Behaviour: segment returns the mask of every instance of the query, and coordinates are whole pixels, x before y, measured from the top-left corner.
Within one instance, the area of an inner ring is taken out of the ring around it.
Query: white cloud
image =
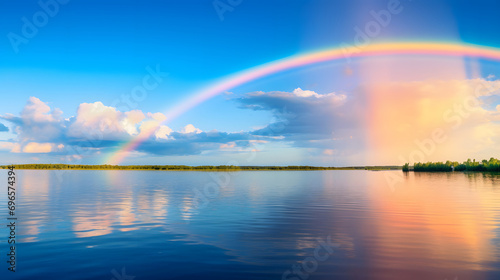
[[[158,121],[160,122],[164,122],[167,118],[165,115],[159,112],[155,113],[148,113],[148,117]]]
[[[161,125],[159,129],[155,132],[155,135],[156,139],[171,139],[173,138],[168,136],[174,131],[172,129],[167,126],[163,125]]]
[[[187,134],[190,133],[194,133],[198,134],[202,132],[203,132],[203,131],[195,127],[193,126],[195,125],[189,124],[185,126],[181,131],[181,133]]]
[[[11,152],[16,153],[20,153],[21,151],[24,153],[44,153],[59,152],[63,150],[64,148],[64,144],[47,143],[29,142],[25,144],[13,143],[9,143],[12,145],[6,145],[11,147]]]
[[[61,121],[62,111],[56,108],[51,112],[50,107],[39,99],[35,97],[30,97],[26,105],[21,113],[21,118],[29,120],[36,122],[57,122]]]
[[[129,125],[128,120],[126,115],[112,107],[106,106],[100,102],[93,103],[81,103],[78,109],[76,120],[69,128],[68,135],[72,137],[85,137],[93,133],[98,132],[106,138],[117,138],[127,132],[123,124]],[[132,112],[131,115],[135,115]]]
[[[294,90],[293,93],[294,94],[297,96],[302,97],[308,97],[313,96],[317,98],[319,98],[322,96],[311,90],[303,90],[300,88],[298,88]]]
[[[32,141],[49,142],[61,136],[64,126],[64,121],[62,117],[62,112],[58,109],[51,110],[49,106],[35,97],[30,97],[19,117],[9,114],[1,115],[0,118],[1,118],[10,122],[14,125],[13,132],[17,135],[19,142]]]
[[[138,133],[137,128],[137,124],[144,120],[145,116],[143,112],[139,110],[132,110],[134,111],[125,112],[125,117],[122,119],[121,124],[125,131],[130,135],[137,135]]]
[[[148,153],[171,155],[197,154],[209,149],[232,152],[249,142],[280,141],[301,148],[315,148],[318,155],[334,156],[349,150],[365,154],[366,150],[378,151],[371,156],[379,162],[384,159],[394,164],[400,154],[407,155],[415,148],[414,142],[428,137],[437,126],[446,130],[449,141],[437,149],[429,160],[446,160],[453,152],[456,157],[450,159],[461,160],[470,156],[479,155],[500,151],[494,144],[500,142],[500,105],[488,112],[483,105],[471,111],[466,111],[467,117],[461,117],[459,128],[453,128],[460,114],[455,107],[485,102],[484,96],[499,95],[500,81],[489,81],[482,79],[460,80],[408,82],[371,84],[348,95],[335,93],[322,94],[298,88],[291,92],[260,92],[243,95],[238,100],[242,107],[254,110],[268,110],[274,118],[270,125],[252,132],[231,133],[219,132],[204,132],[190,123],[177,132],[163,124],[167,117],[161,113],[148,113],[137,110],[121,112],[100,102],[79,104],[76,117],[64,119],[60,110],[51,110],[50,106],[37,98],[31,97],[19,116],[7,114],[0,117],[10,122],[18,138],[9,142],[0,142],[0,149],[18,153],[59,153],[64,149],[72,151],[88,135],[99,135],[104,143],[93,147],[92,153],[107,152],[106,148],[115,146],[134,137],[143,137],[145,141],[137,151]],[[370,147],[365,147],[364,139],[369,139]],[[443,113],[450,111],[444,119]]]
[[[321,138],[331,134],[334,130],[345,129],[345,128],[352,129],[360,122],[354,112],[355,106],[361,106],[352,102],[363,102],[352,97],[348,98],[347,95],[333,92],[325,94],[319,94],[313,91],[298,88],[291,92],[283,92],[279,91],[271,92],[255,92],[246,94],[236,100],[245,108],[258,111],[270,111],[274,118],[269,125],[261,129],[257,130],[256,134],[269,136],[292,135],[304,137],[307,134],[310,138],[313,133]],[[345,117],[350,114],[349,118]]]
[[[297,88],[292,92],[295,96],[300,97],[306,98],[308,97],[312,97],[320,99],[321,98],[327,98],[331,99],[329,101],[336,104],[340,105],[342,103],[346,100],[347,96],[343,94],[334,93],[334,92],[326,94],[319,94],[313,91],[309,90],[302,90],[301,88]]]
[[[158,139],[174,139],[169,135],[174,131],[161,123],[167,119],[163,113],[145,113],[140,110],[134,110],[122,112],[113,107],[107,106],[101,102],[83,103],[78,106],[77,116],[64,119],[59,109],[52,110],[48,104],[35,97],[30,97],[19,117],[11,114],[5,114],[0,117],[14,124],[15,132],[18,138],[13,141],[0,143],[0,149],[18,153],[47,153],[60,152],[66,148],[74,152],[70,145],[78,145],[82,143],[88,147],[89,143],[93,144],[104,141],[122,141],[139,136],[153,140]],[[193,127],[187,127],[188,131],[198,132],[199,130]],[[56,145],[52,143],[61,143]]]
[[[25,153],[49,153],[53,150],[52,149],[53,144],[47,143],[42,143],[30,142],[24,146],[22,151]]]
[[[133,136],[148,138],[153,135],[158,139],[165,139],[166,135],[170,134],[169,128],[165,126],[160,126],[162,122],[166,119],[165,115],[161,113],[149,113],[145,114],[139,110],[135,110],[124,112],[119,112],[115,107],[106,106],[100,102],[93,103],[84,103],[80,104],[75,121],[70,125],[68,133],[69,137],[86,137],[94,135],[100,135],[103,140],[122,140],[128,137]]]

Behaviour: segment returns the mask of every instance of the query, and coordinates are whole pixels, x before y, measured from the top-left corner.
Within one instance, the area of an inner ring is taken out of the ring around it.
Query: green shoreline
[[[305,171],[328,170],[369,170],[373,171],[390,170],[401,170],[402,166],[364,166],[342,167],[329,167],[307,166],[228,166],[224,165],[214,166],[197,166],[175,165],[79,165],[57,164],[16,164],[12,165],[0,166],[1,169],[6,169],[13,166],[16,169],[43,170],[141,170],[164,171],[265,171]]]
[[[418,162],[411,166],[407,163],[402,166],[402,171],[405,172],[411,171],[418,172],[454,172],[452,171],[461,172],[500,172],[500,160],[492,157],[488,160],[485,159],[479,162],[479,161],[469,159],[463,163],[448,161],[444,162],[428,162],[422,163]]]

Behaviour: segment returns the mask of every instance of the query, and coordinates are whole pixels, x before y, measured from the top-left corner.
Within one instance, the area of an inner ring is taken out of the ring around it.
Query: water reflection
[[[35,172],[28,176],[22,176],[22,173],[17,176],[18,195],[17,198],[18,202],[25,204],[30,208],[36,207],[39,210],[35,212],[26,212],[24,208],[18,208],[17,214],[23,216],[23,227],[20,227],[18,233],[23,237],[19,240],[22,242],[32,242],[37,241],[38,236],[40,233],[40,228],[47,223],[48,219],[47,207],[48,207],[50,197],[49,196],[50,174],[47,172]],[[33,197],[37,200],[27,200],[26,197]]]
[[[432,267],[444,268],[452,270],[483,270],[496,269],[490,265],[498,261],[498,246],[492,246],[491,241],[495,236],[494,229],[498,227],[498,208],[500,201],[499,194],[494,192],[491,188],[493,181],[485,182],[480,174],[475,175],[453,174],[411,173],[406,179],[405,185],[392,192],[385,190],[383,178],[379,178],[371,190],[373,238],[373,254],[370,259],[374,262],[374,266],[398,268],[407,268],[409,263],[416,262]],[[398,256],[398,258],[389,258],[389,256]]]
[[[83,254],[89,250],[107,250],[100,253],[110,255],[119,250],[130,257],[131,267],[147,265],[160,270],[167,264],[181,262],[175,255],[182,255],[192,271],[200,270],[215,275],[227,270],[233,271],[232,277],[240,279],[239,271],[253,271],[247,279],[271,276],[278,279],[285,270],[309,256],[318,245],[318,239],[328,237],[339,246],[331,257],[319,267],[311,279],[360,279],[443,279],[452,275],[484,280],[499,275],[499,253],[500,175],[494,174],[470,173],[406,173],[403,183],[393,190],[389,186],[383,172],[357,171],[272,172],[237,172],[231,173],[217,195],[207,199],[205,207],[197,208],[196,192],[214,180],[214,176],[227,176],[202,172],[85,171],[68,171],[63,181],[58,181],[54,171],[19,171],[20,209],[23,225],[19,232],[20,241],[42,244],[56,240],[61,243],[59,250],[78,244],[85,244],[81,249],[72,249]],[[139,258],[143,249],[155,256],[155,260]],[[185,270],[171,266],[172,273],[178,276],[187,275]],[[26,257],[38,255],[34,249],[25,253]],[[46,261],[59,262],[59,258],[55,255]],[[148,274],[149,280],[161,276]],[[135,276],[141,276],[141,270],[137,270]],[[34,261],[33,270],[39,266]]]

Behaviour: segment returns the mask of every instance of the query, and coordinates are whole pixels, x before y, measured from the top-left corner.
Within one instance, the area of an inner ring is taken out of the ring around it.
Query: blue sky
[[[299,53],[336,46],[345,43],[352,44],[356,26],[363,27],[371,18],[370,12],[385,9],[392,0],[376,1],[253,1],[245,0],[221,14],[214,6],[229,5],[238,1],[96,1],[71,0],[67,3],[41,0],[42,3],[56,3],[57,11],[26,41],[13,47],[12,34],[22,36],[23,16],[33,23],[33,16],[44,11],[37,1],[2,1],[0,11],[2,39],[0,43],[0,95],[3,101],[0,105],[0,140],[3,144],[1,164],[28,162],[63,162],[102,163],[118,144],[134,135],[109,135],[109,145],[82,154],[72,154],[68,148],[75,144],[75,139],[60,131],[50,139],[37,139],[35,134],[26,133],[29,121],[15,122],[12,117],[33,116],[46,115],[56,108],[62,112],[44,120],[58,121],[60,126],[67,128],[77,119],[79,106],[84,103],[102,102],[103,106],[112,107],[124,95],[129,95],[148,73],[147,67],[157,68],[166,74],[156,88],[149,91],[147,97],[128,110],[140,110],[148,121],[153,119],[146,114],[160,112],[180,103],[193,93],[223,77],[247,68]],[[383,163],[398,164],[397,158],[369,159],[363,154],[368,151],[365,124],[350,124],[351,131],[343,136],[358,136],[358,140],[347,143],[316,144],[324,140],[308,129],[293,128],[286,114],[276,109],[294,103],[296,89],[308,90],[320,95],[353,96],[363,87],[365,80],[362,75],[345,75],[346,71],[365,67],[365,61],[356,61],[350,64],[337,61],[303,67],[275,74],[232,89],[230,94],[222,94],[199,105],[167,123],[172,132],[171,143],[148,143],[125,160],[124,164],[224,164],[232,160],[245,165],[251,149],[258,156],[246,165],[271,164],[354,165]],[[372,41],[443,41],[464,42],[500,48],[498,9],[500,4],[495,1],[419,1],[401,0],[402,12],[392,16],[391,23]],[[461,79],[500,77],[499,64],[493,61],[480,61],[466,69],[467,75]],[[255,132],[271,124],[283,122],[287,132],[267,139],[255,138]],[[325,117],[320,123],[301,123],[301,127],[324,129],[338,123],[325,113],[311,118]],[[321,105],[299,105],[293,114],[311,114]],[[230,137],[218,135],[206,140],[205,132],[216,130],[221,134],[228,133]],[[492,95],[484,106],[494,109],[499,99]],[[190,124],[199,129],[188,138],[185,127]],[[263,101],[252,92],[263,92],[270,99]],[[164,144],[173,146],[161,153],[154,153]],[[248,145],[251,140],[260,144],[253,148]],[[471,74],[471,68],[479,70],[479,74]],[[257,105],[267,108],[255,110]]]

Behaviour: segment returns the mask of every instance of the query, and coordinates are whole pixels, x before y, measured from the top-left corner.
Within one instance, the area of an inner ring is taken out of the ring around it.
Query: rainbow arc
[[[494,60],[500,60],[500,49],[491,47],[468,44],[464,43],[442,42],[390,42],[386,43],[376,43],[360,47],[338,47],[311,52],[298,54],[244,70],[228,76],[190,95],[184,100],[165,113],[166,119],[163,123],[168,122],[205,101],[221,93],[228,91],[241,85],[282,71],[317,63],[351,58],[377,56],[390,55],[428,55],[479,58]],[[134,150],[151,136],[154,131],[153,129],[147,134],[142,133],[140,137],[136,137],[129,141],[119,146],[115,152],[104,161],[108,164],[120,164],[125,158],[129,152]]]

